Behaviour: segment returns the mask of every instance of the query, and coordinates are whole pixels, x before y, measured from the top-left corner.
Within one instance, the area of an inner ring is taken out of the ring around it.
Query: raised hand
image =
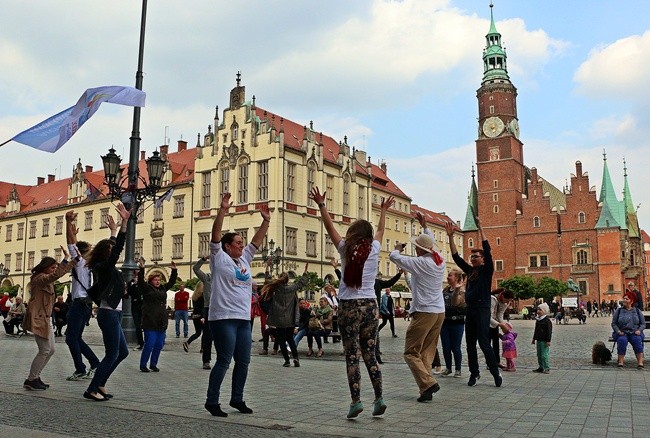
[[[70,255],[66,248],[62,245],[60,247],[64,256],[64,259],[69,259],[70,257]]]
[[[318,188],[319,187],[314,186],[310,192],[308,196],[311,199],[318,204],[320,204],[324,203],[325,199],[326,191],[321,194]]]
[[[268,210],[268,205],[264,204],[260,206],[260,213],[264,221],[270,222],[271,216],[269,209]]]
[[[426,221],[424,217],[420,211],[417,211],[416,214],[417,219],[420,224],[422,228],[426,228]]]
[[[383,200],[381,204],[381,210],[386,211],[394,204],[394,198],[393,196],[389,196],[389,197]]]
[[[128,220],[130,216],[132,211],[131,209],[127,210],[125,206],[122,203],[118,203],[117,207],[116,205],[116,210],[121,218],[123,222]]]
[[[220,206],[223,209],[227,211],[232,205],[232,202],[230,202],[231,197],[231,193],[227,192],[223,194],[222,200]]]
[[[330,259],[330,263],[333,267],[335,270],[338,266],[338,262],[335,258],[331,258],[333,259]]]
[[[170,265],[172,269],[177,269],[175,262],[172,260]]]
[[[69,210],[71,211],[66,212],[65,217],[66,222],[74,222],[75,218],[76,220],[77,215],[73,210]]]
[[[308,271],[308,269],[309,263],[306,263],[305,266],[305,268],[304,272],[307,273]]]
[[[445,225],[444,225],[446,232],[449,237],[452,237],[454,233],[454,227],[455,229],[454,223],[450,222],[445,222]]]

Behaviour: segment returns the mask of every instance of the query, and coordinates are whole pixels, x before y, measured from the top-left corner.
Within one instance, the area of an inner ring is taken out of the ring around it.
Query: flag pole
[[[0,148],[1,147],[8,143],[12,141],[12,139],[10,139],[0,144]]]

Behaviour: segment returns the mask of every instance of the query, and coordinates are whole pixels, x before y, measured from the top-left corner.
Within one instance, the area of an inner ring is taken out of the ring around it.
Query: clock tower
[[[477,186],[476,209],[487,238],[491,243],[495,260],[500,260],[506,275],[495,275],[495,278],[507,278],[514,273],[515,260],[513,251],[504,251],[505,248],[515,248],[516,218],[521,213],[522,197],[525,185],[525,170],[523,162],[523,145],[519,138],[519,127],[517,115],[517,90],[510,80],[507,70],[507,55],[501,41],[501,35],[496,29],[493,16],[493,5],[490,4],[491,23],[486,39],[486,46],[483,52],[484,73],[480,87],[477,91],[478,109],[478,137],[476,141]],[[472,230],[468,229],[469,233],[464,242],[474,242],[474,248],[480,248],[480,243],[473,236]]]

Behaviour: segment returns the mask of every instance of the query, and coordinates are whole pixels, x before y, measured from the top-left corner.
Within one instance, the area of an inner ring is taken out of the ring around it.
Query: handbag
[[[321,330],[324,328],[323,327],[320,320],[317,316],[311,316],[308,323],[308,326],[310,330]]]

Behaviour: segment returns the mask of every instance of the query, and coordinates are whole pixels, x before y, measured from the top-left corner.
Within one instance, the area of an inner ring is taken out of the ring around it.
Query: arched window
[[[316,171],[316,166],[314,162],[309,162],[307,168],[307,194],[309,194],[314,186],[315,185]],[[314,202],[309,197],[308,199],[308,205],[310,206],[314,206]]]
[[[541,226],[541,221],[539,217],[537,216],[536,215],[533,219],[533,227],[538,228]]]
[[[349,174],[345,174],[343,178],[343,215],[350,215],[350,181],[351,179]]]
[[[578,223],[583,224],[586,222],[586,217],[585,213],[581,211],[581,212],[578,213]]]
[[[474,243],[473,238],[469,238],[468,241],[468,247],[472,248],[473,246],[474,248]]]
[[[588,264],[588,254],[586,250],[578,250],[576,254],[576,260],[578,265],[584,265]]]

